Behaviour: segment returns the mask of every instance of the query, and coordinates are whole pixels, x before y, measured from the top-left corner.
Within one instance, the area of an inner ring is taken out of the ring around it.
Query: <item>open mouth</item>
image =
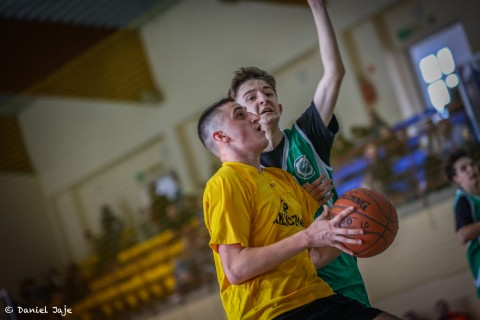
[[[273,109],[269,108],[264,108],[266,109],[263,109],[261,113],[262,115],[266,113],[273,112]]]

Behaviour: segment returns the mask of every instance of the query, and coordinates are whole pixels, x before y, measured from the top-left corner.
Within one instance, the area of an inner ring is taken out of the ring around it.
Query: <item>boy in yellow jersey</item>
[[[198,123],[198,133],[203,145],[222,161],[222,166],[206,184],[203,202],[205,223],[210,235],[209,244],[213,251],[222,302],[229,319],[356,319],[399,319],[393,316],[333,292],[331,288],[317,275],[315,268],[326,264],[342,252],[351,253],[342,243],[361,243],[347,236],[362,234],[362,229],[339,228],[340,221],[353,211],[353,207],[347,208],[331,220],[326,219],[328,208],[324,208],[325,214],[314,220],[313,216],[318,207],[316,200],[300,187],[289,173],[277,168],[261,168],[260,155],[267,145],[268,141],[258,122],[259,117],[249,112],[231,99],[223,99],[209,107],[201,116]]]
[[[298,182],[318,200],[320,204],[327,204],[330,209],[338,198],[337,192],[332,183],[333,177],[333,171],[330,162],[330,152],[339,126],[336,118],[333,114],[343,77],[345,72],[332,25],[330,21],[324,0],[308,0],[315,24],[317,33],[321,60],[323,67],[323,73],[319,81],[310,105],[299,117],[291,129],[280,130],[279,123],[283,108],[277,97],[276,84],[275,78],[263,70],[253,67],[241,68],[236,72],[229,91],[230,97],[243,106],[250,112],[257,114],[260,118],[260,123],[269,141],[269,145],[261,156],[261,164],[266,167],[275,167],[283,169],[292,174]],[[366,305],[370,305],[366,288],[355,257],[343,253],[329,264],[317,270],[318,276],[327,282],[335,292],[357,300]],[[316,213],[321,214],[322,210]]]

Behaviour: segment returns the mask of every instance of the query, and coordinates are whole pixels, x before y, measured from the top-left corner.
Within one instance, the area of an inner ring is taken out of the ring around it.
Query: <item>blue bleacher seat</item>
[[[354,176],[360,174],[358,173],[364,172],[368,164],[368,160],[362,157],[356,157],[349,161],[336,169],[335,167],[334,173],[334,177],[335,181],[338,181],[343,180],[351,176]]]
[[[363,173],[361,175],[349,180],[343,182],[337,185],[335,185],[339,197],[343,195],[346,192],[353,189],[361,187],[364,176]]]

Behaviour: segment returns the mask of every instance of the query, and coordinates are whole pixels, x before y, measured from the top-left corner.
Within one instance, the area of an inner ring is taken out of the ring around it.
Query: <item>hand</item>
[[[312,182],[312,184],[308,183],[303,184],[302,186],[311,196],[315,198],[320,206],[326,204],[328,200],[332,198],[334,194],[331,192],[334,187],[331,179],[324,179],[327,177],[323,173],[319,178]]]
[[[311,243],[310,247],[316,247],[329,246],[334,247],[352,256],[353,252],[345,247],[342,243],[357,244],[362,244],[362,239],[355,239],[347,237],[349,235],[360,235],[364,233],[364,230],[360,228],[358,229],[342,228],[339,226],[341,221],[355,210],[353,206],[347,208],[343,210],[330,220],[330,214],[328,206],[324,205],[324,212],[305,230],[311,239]]]

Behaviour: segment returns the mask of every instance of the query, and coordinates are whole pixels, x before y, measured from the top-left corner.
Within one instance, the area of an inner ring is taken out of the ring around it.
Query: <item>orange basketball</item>
[[[353,251],[355,257],[371,257],[379,254],[386,250],[393,242],[396,236],[399,227],[397,211],[390,200],[380,192],[375,190],[364,188],[357,188],[347,192],[335,202],[333,208],[329,211],[334,215],[350,206],[354,206],[355,210],[340,222],[340,226],[346,228],[362,228],[365,234],[351,237],[359,238],[363,240],[362,244],[358,245],[350,244],[344,244],[344,246]]]

